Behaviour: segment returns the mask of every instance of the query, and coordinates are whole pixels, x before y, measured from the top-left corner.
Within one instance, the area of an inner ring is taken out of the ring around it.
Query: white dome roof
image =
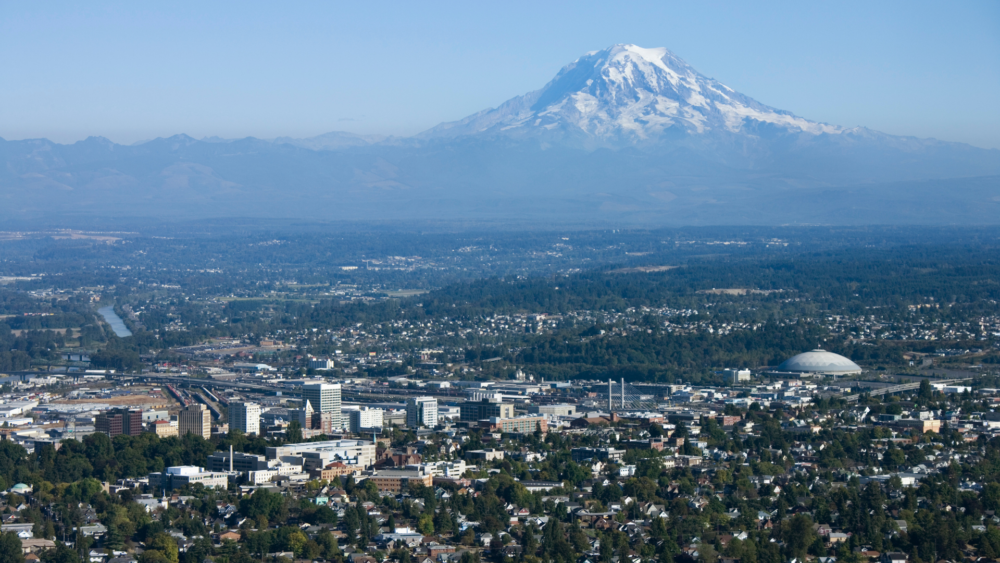
[[[779,372],[794,372],[844,375],[861,373],[862,369],[856,364],[843,356],[820,349],[799,354],[787,360],[778,367]]]

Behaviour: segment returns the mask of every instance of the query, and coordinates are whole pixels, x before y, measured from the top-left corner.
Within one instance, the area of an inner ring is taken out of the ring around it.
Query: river
[[[119,337],[125,337],[132,336],[132,332],[127,328],[123,321],[115,312],[113,306],[109,306],[98,309],[98,311],[104,318],[106,322],[110,325],[114,332]]]

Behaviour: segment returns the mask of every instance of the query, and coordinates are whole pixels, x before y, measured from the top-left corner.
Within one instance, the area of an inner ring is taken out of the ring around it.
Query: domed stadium
[[[863,371],[859,366],[847,358],[837,354],[819,349],[815,349],[795,356],[787,360],[778,367],[776,371],[781,372],[823,375],[846,375],[859,374]]]

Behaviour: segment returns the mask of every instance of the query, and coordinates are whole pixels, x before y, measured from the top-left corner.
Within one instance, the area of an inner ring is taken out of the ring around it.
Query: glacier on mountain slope
[[[579,133],[598,139],[655,140],[673,127],[690,135],[719,131],[750,135],[758,123],[767,123],[789,132],[814,135],[843,133],[845,128],[814,122],[762,104],[713,79],[703,76],[666,48],[648,49],[629,44],[619,44],[603,50],[589,53],[565,67],[542,89],[511,99],[497,108],[483,111],[456,122],[444,123],[421,134],[421,138],[455,137],[487,133],[507,134],[530,134],[534,132],[559,131]]]

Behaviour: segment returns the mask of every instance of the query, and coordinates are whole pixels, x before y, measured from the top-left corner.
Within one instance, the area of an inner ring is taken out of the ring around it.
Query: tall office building
[[[95,417],[95,431],[107,434],[110,438],[122,434],[133,436],[138,436],[142,431],[142,410],[119,408],[115,408],[100,414]]]
[[[343,424],[341,412],[341,384],[315,383],[308,383],[303,386],[303,401],[308,401],[314,412],[327,413],[331,413],[331,423],[333,428],[343,428]]]
[[[437,426],[438,418],[437,400],[432,397],[418,397],[408,399],[406,408],[407,418],[407,425],[411,428],[416,428],[423,426],[430,428]]]
[[[245,434],[260,434],[260,418],[261,408],[259,404],[251,402],[236,402],[229,405],[229,431],[239,430]]]
[[[201,436],[205,439],[211,438],[211,428],[210,413],[204,404],[193,404],[186,407],[180,411],[178,419],[179,425],[179,435],[182,437],[189,433]]]
[[[348,428],[351,433],[358,434],[366,433],[376,431],[381,431],[383,424],[383,410],[366,407],[359,410],[351,410],[347,412],[348,418]]]

